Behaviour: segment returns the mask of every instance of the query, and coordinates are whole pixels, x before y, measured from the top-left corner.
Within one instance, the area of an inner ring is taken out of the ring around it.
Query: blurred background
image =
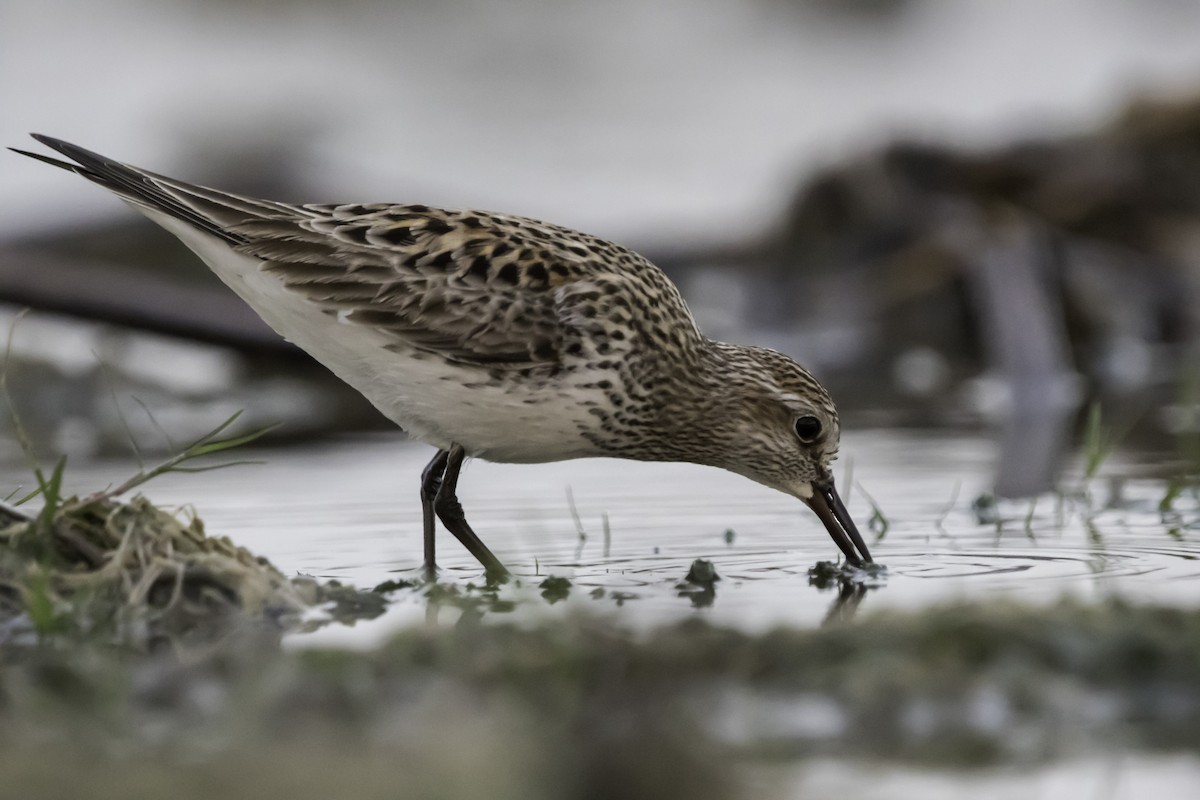
[[[996,490],[1019,497],[1051,486],[1086,409],[1097,402],[1114,429],[1151,450],[1196,427],[1191,376],[1200,303],[1200,6],[1183,0],[959,0],[782,0],[423,2],[280,0],[43,0],[0,7],[0,143],[37,149],[25,134],[43,132],[159,172],[221,188],[297,202],[388,201],[490,209],[538,217],[610,238],[643,252],[677,279],[709,336],[781,348],[810,367],[832,390],[850,427],[984,427],[997,433]],[[86,457],[124,451],[130,431],[151,447],[158,426],[182,440],[241,408],[253,424],[284,421],[280,436],[303,437],[384,424],[374,410],[276,337],[176,241],[96,187],[13,153],[0,158],[0,333],[7,344],[7,389],[36,448]],[[0,459],[21,458],[7,413],[0,420]],[[131,395],[154,413],[116,414],[113,395]]]

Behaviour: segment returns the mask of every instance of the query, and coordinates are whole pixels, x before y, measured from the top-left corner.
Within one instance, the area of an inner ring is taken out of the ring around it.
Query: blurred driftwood
[[[97,260],[85,260],[32,249],[0,248],[0,300],[9,303],[204,342],[231,346],[248,353],[270,354],[279,357],[307,358],[277,335],[240,298],[222,287],[177,280],[168,275],[127,268]]]
[[[248,306],[222,284],[193,253],[168,232],[113,203],[111,221],[70,224],[0,242],[0,302],[230,347],[250,357],[263,356],[272,362],[283,358],[285,368],[311,362],[308,356],[273,332]],[[312,128],[301,122],[286,126],[286,136],[274,129],[246,131],[234,140],[197,136],[181,143],[194,162],[204,162],[212,184],[251,196],[284,197],[306,194],[306,188],[296,180]]]

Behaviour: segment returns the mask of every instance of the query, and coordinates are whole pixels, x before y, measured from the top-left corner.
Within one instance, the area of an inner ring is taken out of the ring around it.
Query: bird
[[[801,500],[813,510],[851,566],[861,567],[873,559],[837,491],[831,469],[841,438],[838,412],[827,390],[795,360],[773,349],[715,341],[704,336],[676,285],[656,265],[630,249],[585,233],[518,215],[392,203],[295,204],[251,198],[159,175],[48,136],[30,135],[67,160],[14,147],[10,150],[77,174],[103,187],[177,237],[274,329],[359,392],[411,437],[437,448],[420,479],[425,570],[436,575],[436,518],[479,561],[488,576],[504,579],[511,573],[470,527],[456,493],[461,470],[467,457],[502,463],[539,463],[586,457],[612,457],[654,462],[689,462],[721,468]]]

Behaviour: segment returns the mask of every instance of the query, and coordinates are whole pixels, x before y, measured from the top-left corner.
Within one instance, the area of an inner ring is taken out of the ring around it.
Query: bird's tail
[[[68,142],[40,134],[31,134],[35,139],[77,163],[16,148],[8,148],[15,152],[75,173],[110,190],[136,206],[163,213],[183,221],[232,245],[244,243],[245,238],[229,228],[249,220],[294,215],[295,207],[244,197],[173,179],[116,161]]]

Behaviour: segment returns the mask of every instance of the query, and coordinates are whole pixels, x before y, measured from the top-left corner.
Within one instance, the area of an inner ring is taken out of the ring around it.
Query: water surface
[[[460,497],[474,528],[519,579],[502,596],[533,599],[500,616],[561,614],[578,607],[616,615],[626,624],[642,628],[696,614],[753,632],[777,625],[810,626],[857,609],[916,608],[958,599],[1005,598],[1045,603],[1066,595],[1087,599],[1113,596],[1185,606],[1200,597],[1200,564],[1193,503],[1181,502],[1184,513],[1165,519],[1157,508],[1165,487],[1156,481],[1127,481],[1118,507],[1102,508],[1107,491],[1102,481],[1093,488],[1093,503],[1051,495],[1030,503],[1003,504],[999,521],[980,522],[971,502],[988,488],[993,446],[985,438],[923,432],[871,431],[846,435],[836,473],[853,514],[887,575],[857,597],[810,585],[808,571],[818,560],[834,560],[839,553],[813,514],[799,502],[720,470],[684,464],[650,464],[602,459],[535,465],[468,464],[460,484]],[[265,463],[206,473],[166,475],[143,489],[159,505],[193,507],[214,534],[226,535],[290,573],[303,573],[369,587],[389,579],[420,577],[421,523],[417,492],[420,471],[433,451],[396,435],[377,435],[290,448],[238,453]],[[303,641],[369,645],[396,628],[433,615],[419,593],[401,592],[385,616],[354,628],[329,628]],[[482,582],[482,570],[448,533],[438,533],[443,580],[460,585]],[[88,491],[119,481],[136,469],[131,461],[68,466],[69,490]],[[696,558],[712,560],[721,578],[712,595],[681,595],[679,584]],[[552,605],[540,599],[538,584],[550,575],[571,579],[570,597]],[[23,468],[9,466],[2,473],[7,485],[29,482]],[[864,490],[888,522],[885,535],[882,529]],[[457,610],[441,608],[437,618],[452,622]]]

